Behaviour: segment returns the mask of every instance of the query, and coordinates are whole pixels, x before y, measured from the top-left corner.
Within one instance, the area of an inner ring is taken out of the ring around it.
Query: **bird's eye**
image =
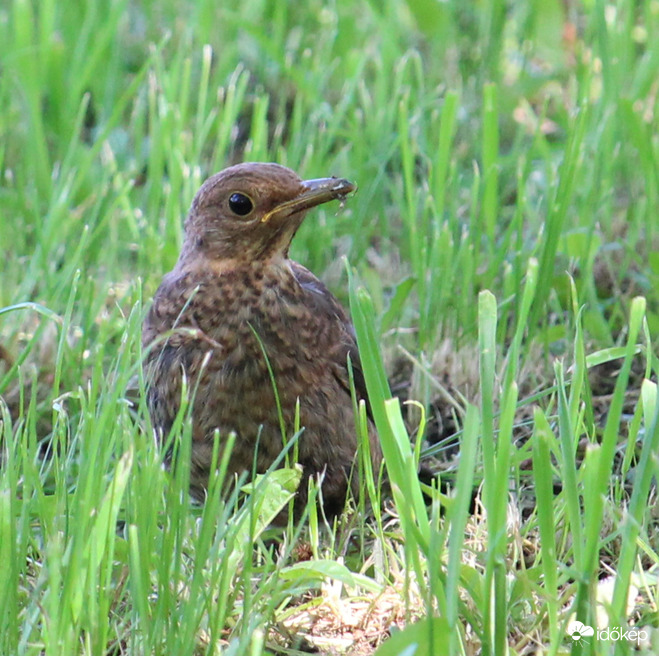
[[[246,216],[252,211],[254,206],[252,200],[247,195],[236,192],[229,197],[229,206],[232,212],[240,216]]]

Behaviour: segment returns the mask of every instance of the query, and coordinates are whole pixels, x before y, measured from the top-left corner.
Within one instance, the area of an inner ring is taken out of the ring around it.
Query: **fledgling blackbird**
[[[297,400],[302,430],[298,445],[298,458],[304,472],[295,505],[296,515],[305,507],[308,477],[321,473],[324,510],[330,517],[343,510],[349,479],[354,493],[358,490],[355,462],[357,440],[347,361],[351,361],[357,397],[367,399],[353,327],[347,314],[329,290],[309,270],[288,258],[289,245],[309,209],[353,192],[357,188],[345,179],[327,178],[303,181],[291,169],[272,163],[242,163],[209,177],[196,194],[185,223],[185,240],[177,263],[162,281],[143,325],[143,344],[147,351],[145,366],[150,416],[160,439],[167,435],[179,410],[184,375],[192,398],[191,494],[203,500],[211,464],[214,431],[219,430],[221,440],[234,431],[237,437],[230,461],[229,474],[252,471],[258,437],[257,472],[266,471],[282,450],[283,438],[268,361],[272,370],[288,439],[293,435]],[[374,469],[377,473],[382,457],[374,425],[369,421],[370,448]]]

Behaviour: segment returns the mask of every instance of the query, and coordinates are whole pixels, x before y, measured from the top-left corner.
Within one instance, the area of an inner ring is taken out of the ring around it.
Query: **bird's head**
[[[257,260],[279,255],[285,257],[292,239],[309,209],[335,199],[342,199],[357,188],[346,179],[330,178],[303,180],[292,170],[274,163],[243,163],[228,168],[207,179],[196,194],[185,224],[185,242],[183,252],[186,257],[199,254],[212,259],[242,259]]]

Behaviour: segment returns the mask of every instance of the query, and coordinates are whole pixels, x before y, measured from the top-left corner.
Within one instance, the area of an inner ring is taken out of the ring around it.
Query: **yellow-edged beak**
[[[345,179],[331,177],[308,180],[302,182],[303,192],[296,197],[280,204],[265,214],[261,219],[262,224],[268,222],[275,216],[284,218],[336,199],[342,200],[349,194],[356,190],[357,186]]]

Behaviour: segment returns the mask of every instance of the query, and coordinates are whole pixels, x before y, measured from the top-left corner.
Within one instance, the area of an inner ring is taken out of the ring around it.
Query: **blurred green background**
[[[644,435],[653,435],[651,394],[640,404],[639,378],[655,376],[659,304],[659,38],[659,1],[533,0],[528,2],[407,0],[308,2],[176,0],[3,0],[0,7],[0,377],[3,461],[0,495],[0,560],[14,564],[0,576],[1,635],[6,653],[121,653],[126,643],[146,653],[163,653],[175,635],[170,579],[189,584],[183,551],[197,548],[194,518],[179,508],[174,516],[160,502],[166,489],[158,455],[128,410],[125,393],[140,368],[140,325],[145,306],[181,248],[183,220],[195,192],[207,175],[244,160],[279,161],[308,178],[339,175],[360,185],[342,209],[330,204],[311,213],[297,236],[290,254],[325,280],[343,302],[349,302],[344,256],[374,303],[366,308],[396,392],[441,415],[445,425],[428,432],[449,437],[464,424],[466,400],[479,405],[464,433],[477,481],[502,474],[483,499],[505,535],[507,480],[523,481],[532,450],[544,467],[534,469],[533,485],[545,492],[542,516],[523,514],[523,539],[553,536],[530,555],[489,546],[486,575],[466,557],[461,569],[433,570],[432,549],[421,541],[432,581],[425,605],[473,629],[486,654],[507,639],[522,654],[531,623],[539,644],[563,645],[556,617],[576,592],[580,610],[596,597],[600,537],[618,558],[618,539],[632,550],[621,557],[624,586],[631,580],[635,550],[654,466],[648,451],[643,475],[632,476]],[[214,613],[227,588],[199,583],[181,622],[183,637],[167,653],[213,653],[213,643],[199,637],[205,621],[237,653],[255,643],[288,593],[266,562],[260,597],[234,597],[212,622],[195,608]],[[472,481],[465,473],[456,510],[433,536],[433,549],[458,532],[450,562],[460,563]],[[624,523],[619,514],[629,498],[626,482],[634,481],[636,523]],[[381,575],[409,594],[392,572],[411,570],[405,554]],[[642,315],[646,365],[636,359],[626,388]],[[128,541],[113,535],[116,516],[125,517],[135,532]],[[499,587],[496,637],[488,601],[493,579]],[[57,457],[43,462],[37,442],[47,435]],[[128,492],[119,501],[104,496],[111,480]],[[521,451],[498,451],[513,440],[533,435]],[[645,536],[645,558],[657,563],[653,539]],[[403,527],[400,542],[414,546],[419,535]],[[567,490],[554,504],[552,482],[561,479]],[[607,488],[615,454],[623,473]],[[497,386],[483,397],[483,379],[496,375]],[[151,519],[158,516],[173,533],[156,531]],[[628,356],[618,389],[614,387],[622,355]],[[591,453],[590,468],[579,469],[583,452]],[[593,559],[579,558],[581,537]],[[538,601],[536,584],[553,588]],[[372,574],[367,557],[356,569]],[[92,523],[100,506],[104,523]]]

